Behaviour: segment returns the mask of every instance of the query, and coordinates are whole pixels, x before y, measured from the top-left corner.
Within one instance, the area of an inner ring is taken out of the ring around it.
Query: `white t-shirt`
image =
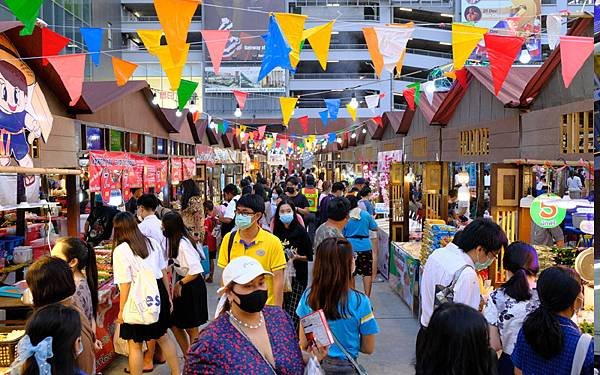
[[[167,268],[167,263],[159,245],[154,239],[148,238],[151,244],[148,257],[143,259],[134,255],[128,243],[122,243],[115,247],[113,254],[113,279],[115,284],[131,283],[133,278],[133,273],[137,271],[139,266],[152,271],[156,279],[162,278],[162,270]]]
[[[581,180],[578,176],[572,176],[574,177],[569,177],[567,180],[567,187],[569,191],[581,191],[583,187]]]
[[[183,238],[179,244],[179,252],[174,265],[175,270],[179,275],[184,277],[188,275],[195,275],[200,274],[204,272],[201,262],[200,256],[198,252],[187,238]]]
[[[158,242],[160,245],[162,250],[165,251],[166,249],[166,239],[162,232],[162,223],[160,219],[155,215],[151,215],[146,217],[145,217],[143,221],[138,225],[138,227],[144,236],[151,238]]]
[[[224,217],[227,218],[234,219],[236,210],[237,202],[241,197],[241,195],[237,195],[229,202],[225,211]]]

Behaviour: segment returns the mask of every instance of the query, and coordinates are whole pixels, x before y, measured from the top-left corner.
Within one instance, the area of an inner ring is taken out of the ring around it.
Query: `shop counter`
[[[411,310],[415,316],[418,315],[419,305],[419,283],[421,268],[420,256],[421,242],[407,242],[403,243],[393,242],[390,247],[389,258],[389,283],[393,290],[398,294]]]

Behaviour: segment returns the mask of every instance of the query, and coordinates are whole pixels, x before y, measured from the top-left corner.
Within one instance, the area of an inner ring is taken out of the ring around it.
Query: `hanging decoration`
[[[419,106],[420,99],[421,87],[421,83],[417,82],[406,86],[408,87],[406,88],[414,88],[415,90],[414,99],[415,105]]]
[[[484,38],[494,84],[495,95],[497,96],[514,62],[521,50],[525,39],[522,37],[486,33]]]
[[[178,103],[178,107],[179,111],[183,111],[183,110],[193,95],[198,86],[198,82],[191,81],[182,79],[177,90]]]
[[[324,99],[324,101],[328,110],[329,116],[329,118],[333,121],[337,120],[339,109],[341,104],[341,100],[339,99]]]
[[[289,53],[291,65],[295,68],[300,60],[300,53],[303,37],[304,25],[307,15],[287,13],[274,13],[275,18],[291,49],[290,53]]]
[[[396,65],[396,77],[399,78],[401,77],[401,70],[402,72],[404,57],[405,59],[406,50],[403,50],[401,56]]]
[[[112,56],[112,63],[114,75],[118,86],[122,86],[126,84],[131,77],[138,66],[137,64]]]
[[[278,67],[292,71],[294,70],[291,64],[289,54],[291,49],[282,33],[281,29],[273,15],[271,15],[269,19],[269,24],[268,33],[262,37],[265,39],[265,51],[257,81],[258,83],[263,79],[274,69]]]
[[[383,123],[382,118],[381,116],[376,116],[372,118],[372,121],[380,127],[383,127]]]
[[[547,29],[548,46],[553,51],[558,45],[560,41],[560,37],[566,34],[567,30],[567,21],[563,22],[563,17],[558,14],[552,15],[547,15],[546,21]]]
[[[187,51],[190,49],[186,42],[192,19],[201,0],[154,0],[154,6],[159,20],[166,37],[168,47],[173,61],[187,60]]]
[[[299,122],[302,127],[304,134],[307,134],[308,132],[309,120],[309,116],[306,115],[299,118],[298,119]]]
[[[298,99],[297,97],[281,97],[279,98],[280,102],[280,105],[283,119],[283,123],[287,126],[297,103]]]
[[[245,106],[246,100],[248,96],[248,93],[246,92],[235,90],[233,90],[233,94],[235,98],[240,109],[241,110],[243,110]]]
[[[323,70],[326,70],[330,46],[331,36],[335,20],[333,20],[325,24],[314,27],[303,31],[302,36],[303,41],[300,48],[301,51],[305,40],[308,40],[312,49],[316,56]]]
[[[84,42],[90,54],[91,59],[95,66],[100,66],[100,52],[102,45],[102,40],[103,32],[102,28],[80,28],[81,34]]]
[[[192,111],[192,120],[195,125],[201,117],[202,113],[203,112],[198,111],[194,111],[193,113]]]
[[[201,32],[203,40],[208,51],[213,66],[214,74],[219,75],[220,68],[225,47],[230,36],[230,30],[202,30]]]
[[[383,69],[383,57],[379,49],[377,35],[373,27],[367,27],[362,29],[365,40],[367,44],[368,49],[377,77],[381,78],[381,76]]]
[[[357,109],[353,106],[347,103],[346,108],[351,117],[353,121],[357,121],[356,120]]]
[[[452,23],[452,52],[454,65],[454,69],[457,70],[463,68],[468,58],[474,49],[488,30],[487,28],[478,27],[459,23]]]
[[[465,89],[467,88],[467,74],[466,67],[465,69],[464,67],[460,69],[455,71],[455,75],[457,80],[461,86]]]
[[[264,139],[265,132],[266,130],[266,126],[261,126],[259,127],[258,128],[258,132],[259,138],[257,139]]]
[[[322,110],[324,111],[320,111],[319,114],[320,117],[324,127],[327,127],[328,123],[329,115],[329,111],[327,110]]]
[[[85,62],[86,54],[72,54],[70,55],[64,55],[48,57],[48,60],[60,78],[71,99],[69,105],[74,106],[81,96],[84,78]]]
[[[365,96],[365,100],[368,108],[371,109],[373,109],[379,106],[380,96],[379,94],[375,94],[371,95]]]
[[[408,88],[404,90],[403,91],[403,95],[405,99],[410,110],[414,111],[415,109],[415,93],[416,89],[414,88]]]
[[[405,49],[408,41],[411,37],[414,30],[414,25],[412,22],[405,24],[392,24],[382,27],[374,27],[378,42],[378,48],[383,60],[383,69],[384,69],[393,74],[395,66],[400,60]]]
[[[434,104],[433,103],[433,99],[435,91],[435,82],[433,81],[427,81],[421,85],[425,94],[425,96],[430,105]]]
[[[331,144],[336,142],[336,134],[334,133],[329,133],[328,136],[328,143]]]
[[[152,55],[156,55],[156,51],[161,44],[161,39],[163,34],[163,30],[151,30],[139,29],[135,31],[140,37],[148,53]]]
[[[222,134],[226,134],[229,128],[229,121],[225,119],[224,118],[221,125],[222,129]]]
[[[561,36],[560,39],[561,67],[563,80],[566,88],[568,88],[572,82],[575,76],[582,67],[594,49],[594,37],[566,36]]]
[[[70,39],[63,36],[53,31],[49,27],[45,27],[41,29],[42,49],[42,55],[45,57],[41,60],[44,67],[48,64],[47,56],[55,56],[59,54],[68,44]]]
[[[162,67],[166,74],[170,84],[172,92],[178,89],[184,67],[186,63],[190,45],[187,43],[181,60],[173,60],[171,53],[168,46],[161,46],[156,49],[156,54]]]
[[[32,35],[35,25],[35,23],[39,15],[39,11],[41,7],[43,0],[6,0],[5,2],[11,12],[24,26],[19,35],[23,36]]]

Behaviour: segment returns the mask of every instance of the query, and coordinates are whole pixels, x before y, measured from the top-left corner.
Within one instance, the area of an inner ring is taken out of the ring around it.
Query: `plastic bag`
[[[294,275],[295,277],[295,269],[293,264],[293,260],[289,260],[284,271],[284,284],[283,291],[286,292],[292,292],[292,279]]]
[[[125,356],[129,356],[129,348],[127,340],[120,338],[120,330],[121,324],[117,323],[115,325],[115,332],[113,338],[113,346],[115,353]],[[145,351],[148,349],[145,341],[142,346],[142,350]]]
[[[314,355],[310,357],[310,358],[304,369],[304,375],[323,375],[325,374],[315,356]]]

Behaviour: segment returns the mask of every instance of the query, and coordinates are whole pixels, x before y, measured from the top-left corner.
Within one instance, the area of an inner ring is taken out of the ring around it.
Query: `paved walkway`
[[[405,375],[414,374],[414,348],[415,340],[418,330],[418,321],[411,314],[408,308],[400,298],[392,291],[387,282],[378,282],[373,285],[373,293],[371,297],[380,330],[376,340],[376,349],[372,356],[361,354],[359,361],[368,371],[370,375]],[[123,370],[127,365],[126,357],[121,357],[104,371],[104,375],[118,375],[125,374]],[[216,301],[215,293],[218,283],[208,284],[209,300],[209,312],[214,312]],[[168,375],[169,371],[166,365],[155,367],[154,375]],[[362,290],[362,285],[358,285],[359,290]]]

